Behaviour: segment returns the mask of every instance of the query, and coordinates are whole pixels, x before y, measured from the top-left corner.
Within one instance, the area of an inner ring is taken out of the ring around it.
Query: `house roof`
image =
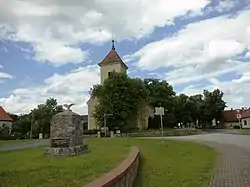
[[[112,40],[112,47],[110,51],[102,61],[98,64],[99,66],[111,64],[115,62],[119,62],[126,67],[127,70],[128,68],[124,62],[122,60],[116,51],[114,45],[114,40]]]
[[[0,121],[13,121],[11,118],[6,112],[3,108],[4,107],[0,106]]]
[[[222,116],[224,121],[227,122],[236,122],[238,121],[237,116],[238,113],[237,110],[226,110],[222,112]],[[240,115],[241,113],[241,118],[250,118],[250,109],[240,109],[239,112]]]

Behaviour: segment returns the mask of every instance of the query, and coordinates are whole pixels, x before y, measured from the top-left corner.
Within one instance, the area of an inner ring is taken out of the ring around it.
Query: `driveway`
[[[192,136],[172,137],[166,137],[163,139],[173,139],[178,140],[193,141],[201,143],[206,144],[213,147],[219,151],[220,155],[212,176],[209,187],[250,187],[250,136],[218,133],[212,133],[210,134],[196,135]]]

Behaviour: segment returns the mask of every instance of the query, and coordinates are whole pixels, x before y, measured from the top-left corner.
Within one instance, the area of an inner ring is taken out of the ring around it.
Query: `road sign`
[[[155,115],[164,115],[164,107],[155,107]]]

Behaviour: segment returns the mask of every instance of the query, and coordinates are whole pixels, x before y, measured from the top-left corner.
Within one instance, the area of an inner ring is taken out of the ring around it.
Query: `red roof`
[[[238,113],[237,110],[226,110],[222,112],[222,116],[224,121],[227,122],[236,122],[238,121],[237,116]],[[241,118],[250,118],[250,109],[240,109],[239,112],[240,115],[241,113]]]
[[[99,64],[100,66],[103,65],[107,65],[115,62],[119,62],[123,64],[126,68],[128,68],[124,62],[122,60],[116,51],[114,46],[114,42],[112,39],[112,48],[111,50],[107,55]]]
[[[0,107],[0,121],[13,121],[11,118],[1,106]]]

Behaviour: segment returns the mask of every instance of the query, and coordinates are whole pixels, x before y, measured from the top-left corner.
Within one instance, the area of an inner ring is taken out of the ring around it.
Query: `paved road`
[[[219,159],[212,176],[210,183],[210,187],[250,187],[250,136],[218,133],[210,134],[200,135],[177,137],[166,137],[166,139],[173,139],[203,142],[203,143],[213,147],[217,149],[220,153]]]
[[[49,141],[48,139],[43,139],[45,140],[34,140],[27,142],[20,143],[16,144],[6,145],[0,146],[0,151],[5,151],[16,150],[35,147],[41,146],[48,145]]]

